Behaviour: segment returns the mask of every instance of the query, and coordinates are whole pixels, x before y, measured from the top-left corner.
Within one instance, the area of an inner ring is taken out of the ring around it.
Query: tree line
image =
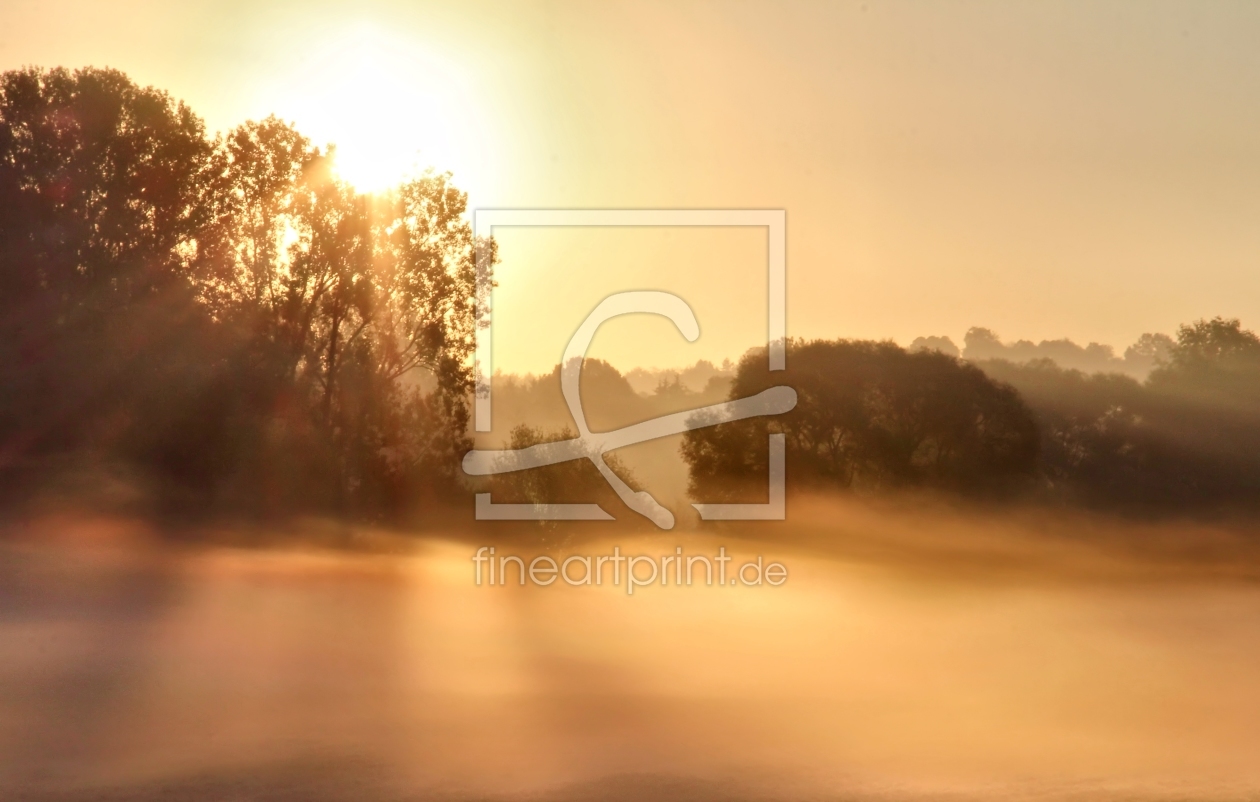
[[[492,271],[494,246],[488,242],[481,265],[466,214],[467,199],[446,174],[426,173],[383,195],[363,195],[336,177],[331,153],[273,116],[212,137],[189,107],[112,69],[25,69],[0,75],[0,463],[10,493],[75,464],[125,466],[177,505],[260,511],[314,510],[355,514],[396,512],[457,488],[459,456],[471,446],[467,432],[478,271]]]
[[[925,348],[907,351],[891,343],[852,341],[788,341],[787,371],[769,372],[764,348],[748,352],[740,362],[728,397],[744,397],[779,383],[795,387],[801,399],[796,410],[777,418],[755,419],[691,431],[682,450],[691,467],[691,491],[706,498],[743,499],[765,486],[769,432],[786,434],[789,482],[801,489],[863,491],[917,488],[988,498],[1030,498],[1145,514],[1253,512],[1260,504],[1260,338],[1237,321],[1219,318],[1182,325],[1175,338],[1161,337],[1159,357],[1145,382],[1120,373],[1086,373],[1043,358],[1021,364],[1003,359],[965,361],[952,354]]]
[[[189,107],[112,69],[24,69],[0,74],[0,478],[10,499],[83,466],[126,472],[174,510],[407,516],[470,493],[459,460],[470,447],[471,354],[478,318],[477,277],[493,278],[494,242],[476,243],[466,216],[467,199],[446,174],[427,172],[384,194],[363,195],[336,177],[333,153],[273,116],[212,137]],[[910,488],[995,498],[1026,496],[1133,510],[1219,510],[1254,507],[1260,495],[1260,339],[1234,319],[1187,324],[1173,337],[1147,336],[1123,360],[1153,368],[1144,381],[1117,373],[1084,373],[1038,357],[1063,343],[1002,345],[990,331],[970,331],[964,360],[945,339],[924,340],[908,351],[885,341],[788,341],[788,371],[769,373],[764,350],[750,351],[732,371],[706,366],[702,392],[667,376],[647,399],[610,365],[592,361],[582,379],[597,430],[756,393],[778,383],[796,388],[800,404],[791,414],[693,430],[681,445],[695,497],[737,500],[764,487],[768,433],[787,435],[789,481],[796,487],[854,493]],[[497,397],[531,423],[510,435],[517,447],[556,438],[569,421],[537,412],[560,407],[557,373],[532,383],[507,382]],[[507,477],[495,486],[530,500],[600,488],[598,476],[572,465],[535,478]]]

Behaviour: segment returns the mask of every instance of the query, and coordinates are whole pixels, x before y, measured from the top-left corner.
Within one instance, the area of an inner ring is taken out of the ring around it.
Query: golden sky
[[[389,181],[417,163],[452,169],[478,207],[784,208],[788,218],[789,334],[810,337],[961,337],[970,325],[990,326],[1007,339],[1069,337],[1126,346],[1144,331],[1171,331],[1179,322],[1223,313],[1260,328],[1260,3],[909,3],[635,2],[631,3],[201,2],[6,2],[0,5],[0,66],[109,64],[188,101],[217,130],[276,111],[320,141],[337,140],[347,176],[366,188]],[[754,231],[515,231],[503,232],[495,365],[508,370],[540,370],[556,361],[574,327],[603,294],[631,288],[671,289],[692,302],[704,332],[688,346],[660,320],[611,323],[591,352],[620,364],[679,364],[737,354],[764,338],[764,235]]]

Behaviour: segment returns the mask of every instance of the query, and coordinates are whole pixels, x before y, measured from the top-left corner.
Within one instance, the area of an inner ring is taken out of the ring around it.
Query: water
[[[1260,794],[1260,593],[1249,546],[1172,525],[1116,537],[1224,543],[1208,553],[1107,547],[1077,522],[841,506],[804,512],[760,541],[686,533],[615,540],[632,554],[715,553],[718,546],[783,560],[791,572],[783,587],[649,587],[627,596],[623,587],[476,587],[468,539],[380,539],[398,553],[157,545],[133,523],[79,520],[29,527],[0,547],[0,798],[33,800],[782,799],[1246,799]],[[558,553],[606,553],[615,543],[578,538]],[[529,557],[540,551],[528,541],[498,548]]]

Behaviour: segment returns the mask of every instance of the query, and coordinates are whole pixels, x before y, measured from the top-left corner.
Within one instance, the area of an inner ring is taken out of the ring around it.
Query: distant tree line
[[[333,173],[331,155],[274,116],[210,138],[198,116],[163,92],[138,86],[117,70],[28,69],[0,75],[0,470],[10,493],[74,464],[126,465],[176,504],[248,510],[313,510],[359,514],[396,512],[457,488],[459,456],[470,446],[467,429],[477,270],[490,271],[494,251],[478,266],[463,193],[444,175],[427,173],[382,196],[359,195]]]
[[[1093,342],[1082,346],[1068,339],[1044,340],[1037,343],[1027,340],[1005,343],[990,329],[974,326],[966,332],[963,349],[959,349],[949,337],[939,336],[918,337],[910,344],[910,351],[934,350],[974,362],[997,359],[1020,363],[1049,359],[1061,367],[1080,370],[1089,373],[1122,373],[1141,380],[1147,377],[1161,361],[1165,361],[1173,345],[1173,339],[1166,334],[1148,333],[1141,335],[1135,343],[1126,348],[1122,356],[1117,357],[1112,346]]]
[[[919,487],[979,497],[1018,496],[1140,513],[1253,511],[1260,506],[1260,338],[1236,321],[1217,318],[1181,326],[1175,339],[1147,337],[1140,344],[1158,350],[1155,368],[1144,382],[1119,373],[1085,373],[1044,358],[1022,363],[1001,359],[966,361],[937,349],[904,350],[892,343],[849,341],[788,341],[787,371],[768,372],[765,350],[753,350],[740,361],[729,395],[733,400],[782,383],[798,389],[799,406],[787,415],[724,424],[688,433],[682,450],[691,468],[691,491],[706,498],[747,498],[765,485],[769,432],[786,434],[789,483],[803,489],[868,491]]]

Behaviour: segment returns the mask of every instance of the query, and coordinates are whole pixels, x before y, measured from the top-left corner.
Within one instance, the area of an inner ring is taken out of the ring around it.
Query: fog
[[[783,525],[606,537],[597,525],[568,530],[553,555],[607,553],[615,544],[628,554],[713,553],[723,545],[737,556],[780,560],[791,572],[782,587],[647,587],[629,597],[621,587],[476,586],[470,558],[477,544],[497,544],[500,554],[540,555],[539,538],[489,528],[425,538],[311,522],[277,533],[270,548],[235,548],[233,539],[258,541],[257,532],[202,531],[198,547],[173,545],[169,532],[128,519],[45,517],[9,525],[0,558],[0,793],[5,799],[355,799],[1242,799],[1260,790],[1260,685],[1260,596],[1253,539],[1223,526],[1127,523],[1081,514],[959,508],[917,496],[864,502],[794,498]]]

